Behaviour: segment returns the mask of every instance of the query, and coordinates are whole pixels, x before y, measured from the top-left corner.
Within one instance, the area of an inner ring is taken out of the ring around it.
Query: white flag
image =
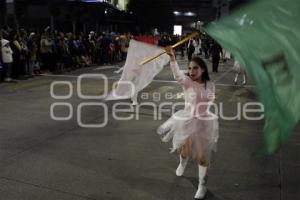
[[[120,79],[116,88],[110,93],[106,99],[107,100],[127,99],[137,95],[139,91],[140,91],[150,84],[155,76],[158,74],[169,61],[169,56],[166,54],[162,55],[154,60],[144,65],[140,65],[141,62],[150,57],[159,54],[165,50],[156,46],[133,40],[131,40],[129,46],[127,57],[121,78]]]

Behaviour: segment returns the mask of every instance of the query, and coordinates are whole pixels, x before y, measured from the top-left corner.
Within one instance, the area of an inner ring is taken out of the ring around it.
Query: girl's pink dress
[[[195,158],[204,158],[209,164],[212,150],[216,150],[216,146],[219,134],[218,133],[218,117],[208,110],[214,99],[215,91],[214,83],[209,81],[205,84],[201,84],[192,80],[179,69],[177,62],[171,62],[170,64],[174,77],[183,88],[185,99],[185,106],[183,110],[180,110],[175,113],[163,124],[158,128],[157,133],[163,136],[162,141],[166,142],[172,139],[172,148],[171,152],[173,152],[180,149],[184,144],[188,146],[190,157]]]

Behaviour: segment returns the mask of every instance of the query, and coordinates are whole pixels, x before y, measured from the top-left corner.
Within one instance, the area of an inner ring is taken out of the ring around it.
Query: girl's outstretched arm
[[[183,73],[184,72],[180,70],[177,62],[175,58],[175,56],[172,48],[170,47],[166,47],[166,52],[170,57],[170,67],[171,69],[175,80],[182,85],[187,85],[188,77]]]

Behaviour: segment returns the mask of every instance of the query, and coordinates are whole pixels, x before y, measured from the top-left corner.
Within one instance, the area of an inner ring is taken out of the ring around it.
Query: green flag
[[[244,64],[247,72],[255,82],[258,97],[265,107],[265,116],[264,137],[265,151],[268,153],[273,153],[285,142],[292,133],[300,118],[300,21],[300,1],[290,0],[255,0],[248,5],[238,10],[231,15],[217,22],[212,23],[205,29],[208,34],[220,43],[223,47],[231,52],[239,62]]]

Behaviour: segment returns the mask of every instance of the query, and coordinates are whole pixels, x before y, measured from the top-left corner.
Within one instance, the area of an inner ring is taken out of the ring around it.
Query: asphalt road
[[[125,111],[118,117],[133,117],[132,120],[116,120],[112,110],[116,102],[105,102],[94,99],[82,99],[78,94],[78,76],[82,74],[103,74],[108,77],[108,89],[121,75],[113,73],[120,66],[100,66],[75,71],[60,75],[47,75],[13,84],[0,83],[0,200],[142,200],[192,200],[197,188],[197,170],[195,162],[190,162],[183,177],[179,178],[175,176],[175,170],[178,164],[178,155],[169,153],[170,144],[162,143],[155,129],[171,115],[169,111],[162,112],[161,120],[155,119],[153,108],[147,105]],[[220,136],[218,150],[214,155],[212,165],[209,170],[207,199],[212,200],[293,200],[300,199],[300,161],[299,157],[300,143],[300,128],[296,129],[294,134],[278,153],[271,156],[261,156],[258,152],[262,144],[262,136],[263,120],[248,121],[242,115],[240,120],[220,119]],[[228,118],[237,115],[239,106],[243,109],[245,104],[256,101],[254,84],[249,80],[245,87],[233,85],[232,61],[220,65],[220,73],[210,75],[216,83],[217,95],[216,102],[224,116]],[[172,78],[169,68],[165,68],[147,88],[139,96],[139,103],[152,102],[159,104],[164,102],[166,93],[172,93],[170,102],[182,102],[181,88]],[[98,95],[105,92],[103,81],[98,79],[83,79],[82,85],[82,95]],[[55,85],[53,94],[67,97],[72,87],[70,98],[56,99],[51,94],[51,85],[56,81],[65,81],[61,84]],[[90,128],[81,126],[96,124],[106,124],[103,128]],[[183,69],[186,65],[187,61],[180,59],[179,64]],[[51,117],[51,106],[55,118]],[[211,63],[207,62],[211,72]],[[95,103],[99,106],[87,106]],[[125,100],[117,102],[131,102]]]

